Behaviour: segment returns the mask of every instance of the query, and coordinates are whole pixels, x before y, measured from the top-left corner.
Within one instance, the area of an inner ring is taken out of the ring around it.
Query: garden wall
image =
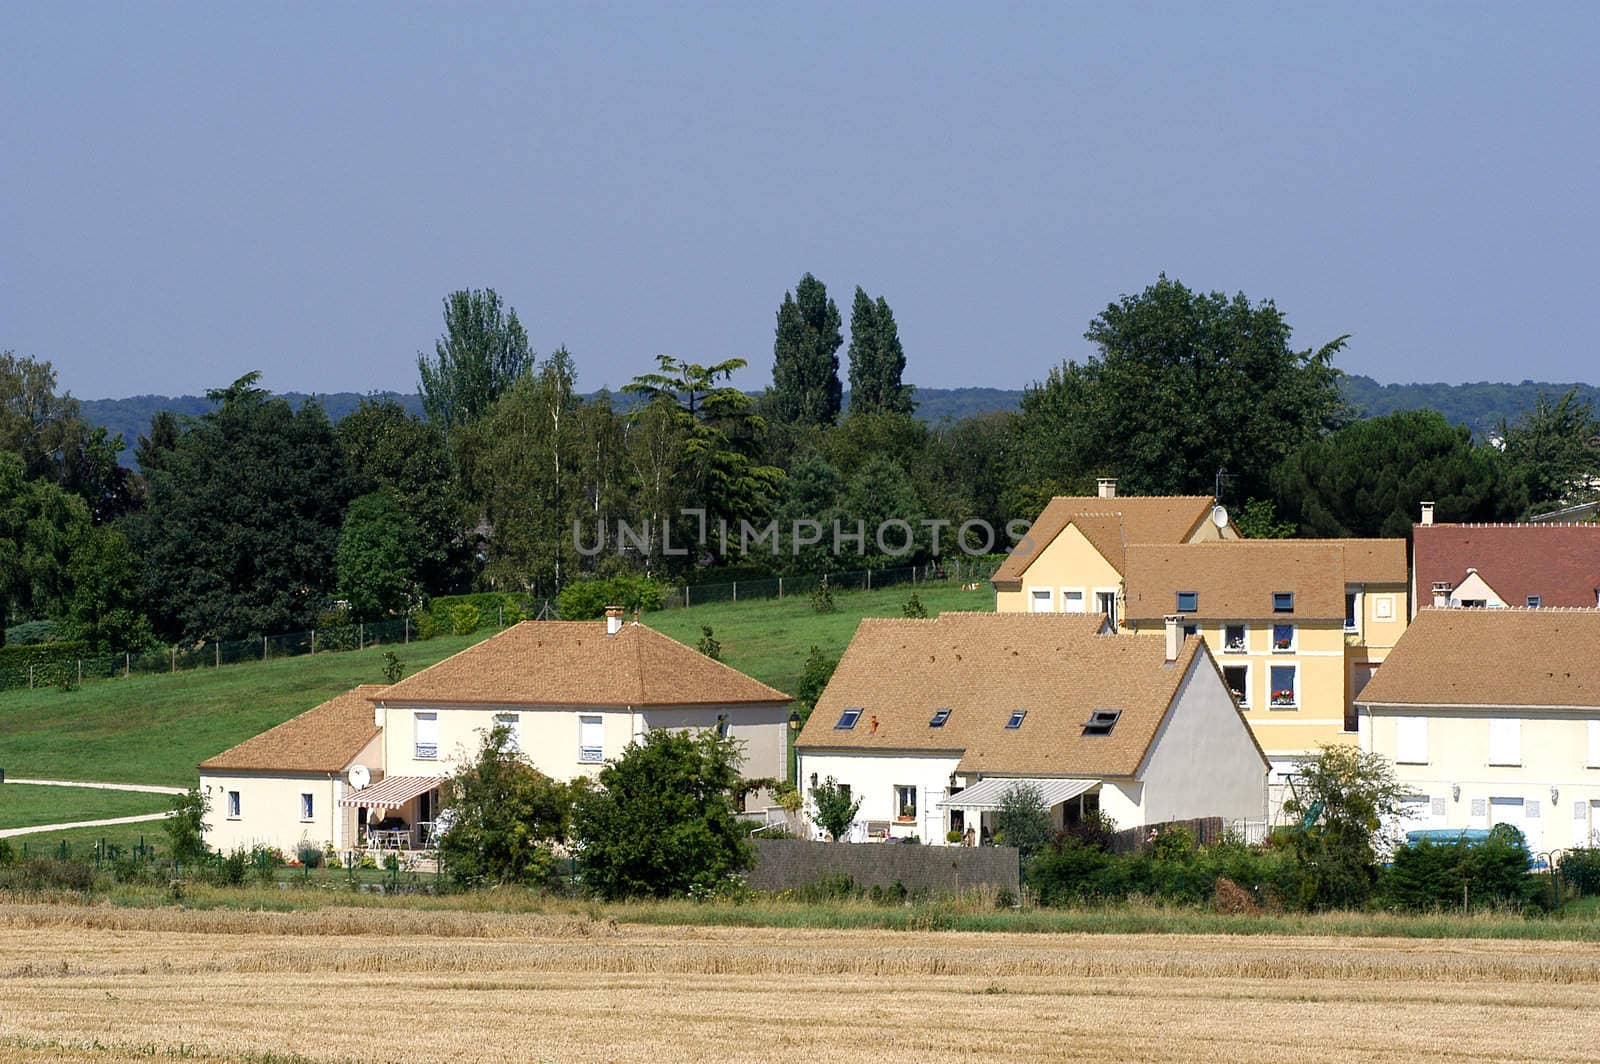
[[[792,839],[756,839],[757,860],[748,877],[749,886],[756,890],[775,891],[805,888],[828,876],[848,875],[860,889],[888,888],[899,882],[910,892],[957,893],[979,887],[991,887],[1019,893],[1019,852],[1013,847],[977,847],[935,846],[889,843],[831,843]]]

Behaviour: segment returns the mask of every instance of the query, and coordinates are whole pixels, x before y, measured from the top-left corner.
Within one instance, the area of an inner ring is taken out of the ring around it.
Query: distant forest
[[[1511,421],[1533,408],[1541,393],[1554,401],[1576,387],[1579,399],[1600,405],[1600,389],[1593,385],[1523,381],[1519,384],[1484,382],[1458,384],[1436,383],[1382,384],[1365,375],[1350,375],[1343,378],[1344,399],[1364,417],[1421,409],[1436,410],[1454,424],[1464,425],[1480,436],[1495,432],[1503,420]],[[83,416],[93,425],[104,427],[112,437],[120,433],[128,447],[118,456],[124,466],[134,467],[133,445],[140,435],[148,432],[154,415],[165,410],[181,416],[194,416],[213,410],[216,404],[202,396],[143,395],[119,399],[81,400]],[[916,418],[929,423],[954,422],[993,411],[1018,412],[1025,391],[976,387],[951,389],[917,388],[913,394]],[[418,393],[377,392],[365,395],[350,391],[316,395],[331,421],[338,423],[365,398],[393,399],[415,416],[424,413]],[[302,392],[280,393],[296,407],[311,396]],[[613,396],[618,409],[628,409],[636,400],[624,393]],[[848,408],[850,392],[844,392],[844,406]]]

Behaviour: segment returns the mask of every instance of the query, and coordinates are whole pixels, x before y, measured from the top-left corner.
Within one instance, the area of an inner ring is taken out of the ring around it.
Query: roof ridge
[[[1497,607],[1475,607],[1460,605],[1442,605],[1426,604],[1418,612],[1463,613],[1491,615],[1513,613],[1538,614],[1569,613],[1589,615],[1600,615],[1600,607],[1560,606],[1518,607],[1509,605]]]

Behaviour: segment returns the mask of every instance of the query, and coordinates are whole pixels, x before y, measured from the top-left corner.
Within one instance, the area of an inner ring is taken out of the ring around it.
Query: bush
[[[55,622],[47,620],[37,620],[19,623],[7,629],[5,633],[5,645],[16,645],[20,646],[44,644],[54,641],[58,634],[58,626]]]
[[[1002,796],[999,808],[995,815],[995,843],[1017,848],[1021,859],[1026,861],[1048,845],[1052,835],[1052,821],[1049,807],[1045,803],[1039,785],[1032,783],[1013,784]]]
[[[664,608],[667,591],[664,585],[638,574],[620,574],[611,577],[573,581],[561,589],[557,601],[562,620],[584,620],[601,618],[608,607],[618,606],[626,610],[638,609],[643,612],[653,612]]]
[[[94,868],[85,861],[35,858],[11,863],[0,868],[0,890],[24,894],[58,891],[87,892],[93,888],[95,881]]]
[[[85,654],[88,644],[78,641],[28,645],[0,645],[0,689],[29,687],[31,667],[31,682],[36,687],[55,686],[76,675],[76,661]]]
[[[464,603],[451,608],[449,612],[450,627],[454,635],[459,636],[469,635],[476,631],[481,622],[481,614],[477,607]]]
[[[852,798],[848,789],[839,785],[834,777],[829,776],[811,790],[814,807],[814,820],[836,842],[848,832],[864,799],[860,797]]]
[[[322,866],[324,857],[324,853],[321,847],[308,841],[302,840],[296,848],[296,858],[303,867],[314,870]]]
[[[714,637],[712,625],[701,625],[702,636],[696,646],[700,653],[713,660],[720,660],[721,643]]]
[[[1175,903],[1201,906],[1218,904],[1220,882],[1233,884],[1221,892],[1230,906],[1241,907],[1239,890],[1257,907],[1275,909],[1301,898],[1305,875],[1289,853],[1255,850],[1236,843],[1222,843],[1196,851],[1175,851],[1160,860],[1151,854],[1115,855],[1105,852],[1065,832],[1027,865],[1027,879],[1043,905],[1059,905],[1098,901],[1122,901],[1138,895]]]
[[[1154,834],[1150,844],[1151,854],[1154,859],[1160,861],[1168,861],[1181,860],[1187,857],[1196,849],[1197,841],[1193,832],[1179,824],[1174,824]]]
[[[183,794],[174,797],[170,806],[172,813],[161,823],[170,841],[172,858],[180,864],[196,864],[205,860],[210,852],[204,839],[205,819],[210,810],[209,797],[196,787]]]
[[[928,615],[926,608],[921,602],[919,595],[914,590],[909,598],[902,606],[903,617],[910,619],[925,619]]]
[[[1380,877],[1378,897],[1384,908],[1421,911],[1477,905],[1522,907],[1537,903],[1540,894],[1538,879],[1529,873],[1529,857],[1520,832],[1506,824],[1493,829],[1488,839],[1476,843],[1464,840],[1440,844],[1424,841],[1398,849]]]
[[[383,675],[386,682],[391,685],[399,682],[404,672],[404,664],[393,651],[385,651],[383,658]]]
[[[825,577],[811,593],[810,598],[811,609],[818,614],[831,614],[837,612],[838,608],[834,600],[831,585]]]
[[[1559,866],[1559,873],[1562,880],[1579,893],[1586,895],[1600,893],[1600,849],[1588,848],[1580,848],[1567,851],[1562,857]]]
[[[424,611],[418,611],[413,617],[414,637],[420,641],[430,640],[441,634],[444,629],[443,623],[430,612]]]
[[[218,857],[210,867],[210,878],[219,886],[242,886],[252,865],[250,852],[242,848],[238,848],[225,856]]]
[[[541,885],[548,882],[556,866],[551,846],[567,839],[574,797],[585,785],[557,782],[532,767],[515,749],[509,727],[501,722],[488,731],[478,756],[458,769],[447,784],[447,809],[440,819],[446,826],[438,844],[442,862],[455,882],[469,887],[508,884]]]

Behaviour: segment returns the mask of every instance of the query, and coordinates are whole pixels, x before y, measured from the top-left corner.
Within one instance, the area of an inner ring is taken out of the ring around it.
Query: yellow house
[[[1548,608],[1425,608],[1419,612],[1387,661],[1359,697],[1361,747],[1390,759],[1405,791],[1401,828],[1487,828],[1505,822],[1520,828],[1533,852],[1600,845],[1600,609]]]
[[[996,612],[1067,613],[1101,612],[1115,625],[1118,621],[1126,550],[1130,545],[1191,543],[1239,538],[1237,530],[1210,496],[1167,496],[1117,497],[1115,480],[1102,479],[1097,497],[1054,497],[998,569],[992,581],[996,594]]]

